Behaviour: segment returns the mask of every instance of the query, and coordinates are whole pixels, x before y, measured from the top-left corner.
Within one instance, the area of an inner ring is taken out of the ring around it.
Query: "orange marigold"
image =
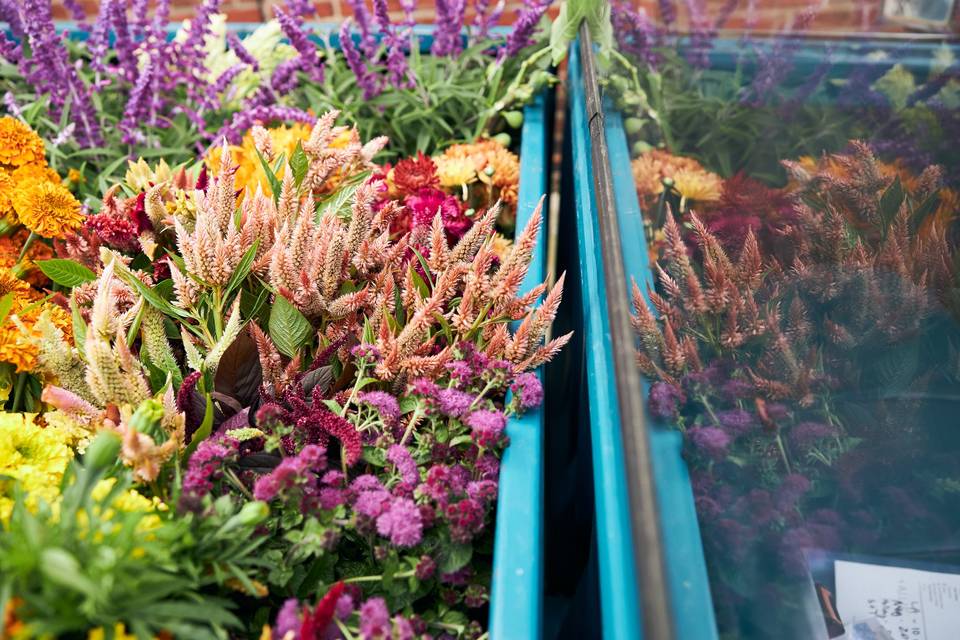
[[[0,217],[15,218],[15,213],[13,207],[12,198],[15,187],[15,183],[10,174],[2,169],[0,169]],[[15,220],[11,220],[13,223]]]
[[[8,318],[0,330],[0,362],[6,362],[15,366],[17,372],[30,372],[36,368],[38,355],[38,345],[32,333],[25,333]]]
[[[270,185],[264,172],[257,153],[252,134],[249,130],[244,136],[240,145],[229,145],[231,162],[238,167],[235,176],[235,183],[238,190],[248,188],[255,191],[258,183],[265,192],[269,192]],[[312,129],[309,125],[298,123],[291,126],[280,126],[268,129],[274,154],[278,156],[282,153],[288,160],[296,148],[298,142],[303,143],[309,139]],[[205,163],[211,172],[218,173],[221,165],[222,145],[213,145],[205,158]],[[282,170],[277,177],[282,177]],[[339,144],[339,138],[335,143]]]
[[[82,225],[84,217],[81,211],[81,205],[69,190],[60,183],[40,182],[15,194],[14,207],[21,223],[33,232],[45,238],[62,238]]]
[[[38,182],[45,182],[60,183],[61,179],[59,175],[44,162],[40,163],[26,164],[16,169],[11,173],[11,177],[18,191],[29,187]]]
[[[631,167],[638,195],[643,198],[660,194],[663,190],[662,179],[667,178],[674,178],[679,171],[706,172],[703,167],[696,159],[676,156],[664,150],[654,149],[646,152],[632,161]]]
[[[0,164],[16,167],[44,162],[44,144],[40,137],[27,125],[18,119],[9,116],[5,116],[0,119]]]

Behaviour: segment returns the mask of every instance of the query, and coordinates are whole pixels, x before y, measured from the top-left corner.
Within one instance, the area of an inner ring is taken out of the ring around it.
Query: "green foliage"
[[[177,516],[166,510],[149,513],[124,509],[119,501],[130,487],[129,472],[115,468],[121,441],[114,435],[102,434],[90,445],[82,461],[72,463],[65,479],[62,498],[57,506],[42,504],[32,512],[20,493],[8,524],[0,526],[0,611],[14,595],[23,602],[17,606],[17,617],[29,624],[32,634],[62,636],[120,622],[140,638],[151,638],[163,629],[177,636],[201,639],[228,638],[228,631],[241,625],[229,601],[214,594],[231,579],[242,585],[250,583],[248,576],[265,564],[256,551],[265,540],[254,533],[267,514],[266,504],[254,501],[239,509],[229,496],[218,500],[204,517]],[[111,476],[116,479],[104,495],[101,481]]]

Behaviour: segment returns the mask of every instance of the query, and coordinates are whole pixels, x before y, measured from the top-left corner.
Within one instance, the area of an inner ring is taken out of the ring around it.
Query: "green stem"
[[[335,621],[339,629],[345,640],[354,640],[355,636],[351,632],[347,626],[338,618],[335,615],[333,619]]]
[[[16,264],[20,265],[19,264],[24,258],[27,254],[32,245],[33,245],[40,236],[35,232],[31,231],[20,252]]]
[[[214,308],[214,321],[215,333],[218,341],[223,335],[223,322],[221,290],[219,286],[213,288]]]
[[[378,581],[383,579],[383,574],[377,575],[361,576],[350,578],[343,580],[344,583],[373,582]],[[412,569],[407,571],[393,574],[393,578],[402,578],[413,577],[416,571]]]
[[[415,409],[402,437],[400,443],[401,445],[405,445],[405,444],[411,435],[414,427],[416,423],[421,416],[421,407],[418,405]]]
[[[786,470],[788,474],[792,473],[791,468],[786,451],[782,438],[780,431],[778,429],[776,437],[777,444],[783,460]]]
[[[494,385],[494,381],[490,380],[483,389],[475,398],[469,407],[468,411],[472,410],[476,405],[484,396]]]

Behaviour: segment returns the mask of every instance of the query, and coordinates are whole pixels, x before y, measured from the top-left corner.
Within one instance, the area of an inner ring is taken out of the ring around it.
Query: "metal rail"
[[[645,640],[672,640],[675,636],[664,558],[658,506],[652,470],[651,448],[645,424],[644,403],[640,376],[634,360],[635,342],[629,322],[629,295],[626,286],[609,155],[604,129],[604,118],[591,38],[586,23],[580,29],[580,46],[591,147],[604,272],[618,402],[621,421],[621,433],[632,505],[631,515],[634,551],[639,586],[642,623]]]

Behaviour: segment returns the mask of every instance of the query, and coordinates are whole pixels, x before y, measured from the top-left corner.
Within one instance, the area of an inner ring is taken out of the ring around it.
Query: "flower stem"
[[[373,582],[384,579],[382,574],[377,575],[359,576],[343,580],[344,583]],[[407,571],[393,574],[393,578],[402,578],[413,577],[416,571],[412,569]]]
[[[31,231],[20,252],[16,264],[19,264],[24,258],[27,254],[29,250],[36,241],[40,236],[35,232]]]
[[[17,412],[19,408],[23,393],[25,388],[27,377],[27,373],[23,372],[18,374],[13,401],[10,412]]]
[[[414,427],[421,416],[421,411],[419,403],[414,411],[412,416],[409,422],[401,439],[400,444],[404,446],[412,433]]]

